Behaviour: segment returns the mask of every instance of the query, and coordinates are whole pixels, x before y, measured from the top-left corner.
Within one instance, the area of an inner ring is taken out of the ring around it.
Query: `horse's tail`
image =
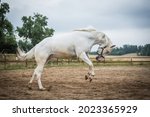
[[[29,51],[26,53],[18,47],[17,48],[17,53],[16,51],[17,57],[19,60],[24,60],[33,58],[34,56],[35,47],[34,47]]]

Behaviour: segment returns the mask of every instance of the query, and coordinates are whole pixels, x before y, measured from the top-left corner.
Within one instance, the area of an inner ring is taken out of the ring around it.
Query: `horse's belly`
[[[75,57],[75,54],[71,53],[59,52],[58,52],[54,54],[53,53],[52,58],[68,58]]]

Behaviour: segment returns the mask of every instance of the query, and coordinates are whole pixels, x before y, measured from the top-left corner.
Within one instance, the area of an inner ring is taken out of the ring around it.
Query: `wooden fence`
[[[150,64],[150,57],[146,56],[134,56],[130,57],[122,56],[107,56],[105,59],[105,60],[97,62],[95,58],[95,56],[90,56],[90,58],[94,64],[98,65],[101,64],[114,64],[123,63],[130,64],[132,65],[136,63],[141,64],[145,64],[143,63],[148,64],[146,63]],[[7,69],[24,68],[31,68],[35,67],[36,63],[34,59],[23,61],[21,61],[17,60],[17,58],[15,54],[0,54],[0,69]],[[53,59],[49,62],[47,66],[70,65],[81,65],[85,63],[81,60],[77,58],[65,59],[62,58],[62,59],[55,58]]]

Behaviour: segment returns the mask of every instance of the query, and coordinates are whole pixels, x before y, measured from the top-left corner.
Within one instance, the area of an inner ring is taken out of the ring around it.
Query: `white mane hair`
[[[92,26],[88,26],[88,27],[76,29],[73,31],[84,31],[89,32],[96,31],[96,29]]]

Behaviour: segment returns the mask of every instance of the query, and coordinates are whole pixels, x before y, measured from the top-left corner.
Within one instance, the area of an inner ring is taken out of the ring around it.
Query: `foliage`
[[[137,55],[148,56],[150,56],[150,44],[147,44],[143,46],[131,45],[125,45],[122,47],[118,48],[118,47],[113,49],[111,53],[111,55],[121,55],[131,53],[137,53]]]
[[[111,55],[121,55],[131,53],[137,53],[137,45],[123,45],[123,47],[118,48],[118,47],[113,49],[111,53]]]
[[[0,47],[0,51],[1,53],[5,52],[10,53],[14,53],[17,46],[16,44],[16,40],[14,35],[13,26],[10,21],[6,18],[6,14],[9,13],[9,4],[7,3],[2,3],[0,6],[0,42],[1,46]]]
[[[29,51],[32,47],[32,44],[30,42],[25,40],[26,41],[20,40],[19,39],[18,44],[25,52]]]
[[[45,38],[53,35],[54,31],[52,28],[48,28],[47,25],[48,24],[47,19],[48,19],[47,17],[37,13],[35,14],[33,15],[35,16],[28,16],[30,17],[24,16],[23,15],[22,20],[23,24],[22,27],[17,27],[17,30],[16,30],[18,33],[20,37],[24,37],[26,41],[25,41],[26,45],[28,43],[26,43],[28,38],[29,39],[31,40],[32,47],[36,45],[38,43]]]
[[[139,46],[138,49],[138,55],[146,56],[150,56],[150,44],[146,44],[145,46]]]

